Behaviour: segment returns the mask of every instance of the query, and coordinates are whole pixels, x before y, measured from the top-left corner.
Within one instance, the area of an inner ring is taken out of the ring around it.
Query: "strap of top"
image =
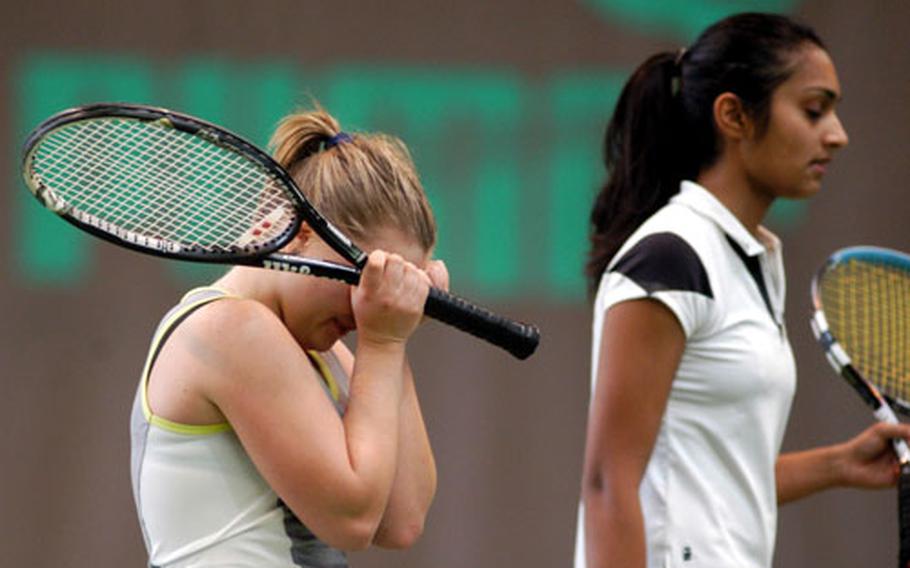
[[[210,434],[230,430],[230,426],[227,422],[214,424],[196,425],[177,423],[155,415],[152,411],[148,402],[147,391],[148,380],[153,366],[165,342],[177,326],[196,310],[213,301],[227,297],[234,297],[225,291],[212,287],[200,287],[186,293],[179,303],[168,311],[159,324],[153,337],[152,342],[141,377],[141,402],[144,415],[149,422],[171,431],[186,434]]]
[[[169,421],[153,414],[147,400],[147,389],[148,379],[155,362],[165,342],[181,322],[198,309],[214,301],[224,298],[237,297],[221,289],[213,287],[200,287],[189,291],[176,306],[170,309],[162,319],[155,332],[142,374],[142,406],[146,419],[170,430],[190,434],[201,434],[218,432],[230,429],[230,425],[226,423],[206,425],[188,425]],[[330,351],[325,352],[307,351],[306,354],[323,380],[321,384],[339,413],[343,415],[347,407],[349,384],[348,378],[336,356]]]

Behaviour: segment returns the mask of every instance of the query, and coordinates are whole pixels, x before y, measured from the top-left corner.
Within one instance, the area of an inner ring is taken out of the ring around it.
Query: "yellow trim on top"
[[[310,358],[316,365],[319,372],[322,376],[329,389],[330,394],[335,402],[340,402],[340,388],[328,365],[322,356],[322,355],[315,351],[310,350],[306,352]]]
[[[225,289],[215,286],[199,286],[188,291],[182,296],[181,302],[185,301],[189,297],[199,292],[210,291],[214,291],[222,293],[224,297],[233,298],[237,298],[241,297]],[[215,300],[220,298],[210,298],[209,301]]]
[[[181,423],[168,420],[153,413],[148,402],[147,391],[148,380],[153,356],[157,354],[162,340],[166,333],[170,330],[172,323],[182,317],[188,312],[204,304],[220,299],[219,297],[201,299],[183,306],[171,315],[166,322],[162,322],[154,337],[146,359],[141,378],[141,403],[144,416],[150,424],[175,433],[189,435],[208,435],[231,430],[231,425],[227,422],[199,425]],[[226,295],[222,297],[238,297],[222,289],[215,287],[197,287],[186,293],[183,297],[182,302],[195,293],[207,290],[216,290]]]
[[[157,415],[153,415],[148,419],[149,423],[163,429],[177,434],[190,435],[210,435],[233,430],[231,425],[226,422],[210,424],[198,425],[180,423],[171,421]]]

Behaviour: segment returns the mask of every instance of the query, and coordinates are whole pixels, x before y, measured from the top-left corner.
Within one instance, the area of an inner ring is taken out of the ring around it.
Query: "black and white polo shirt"
[[[640,226],[618,252],[602,278],[593,308],[592,391],[595,385],[604,316],[613,304],[647,297],[662,302],[677,317],[686,337],[686,347],[671,388],[665,414],[639,491],[645,522],[649,568],[686,568],[705,567],[770,568],[775,540],[777,506],[774,470],[795,388],[795,364],[786,334],[783,316],[785,289],[780,240],[762,227],[756,239],[708,189],[684,180],[677,196]],[[575,568],[584,568],[584,541],[583,516],[580,510]]]

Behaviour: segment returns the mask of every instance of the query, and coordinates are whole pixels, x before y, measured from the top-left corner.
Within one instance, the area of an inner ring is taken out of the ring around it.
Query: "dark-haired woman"
[[[605,138],[605,158],[610,177],[596,200],[592,214],[593,235],[587,274],[595,291],[592,385],[575,568],[711,567],[766,568],[772,564],[777,505],[832,486],[884,487],[894,483],[897,474],[888,439],[910,436],[908,426],[876,425],[846,443],[792,454],[778,455],[795,385],[795,367],[784,324],[784,274],[779,240],[760,224],[775,198],[806,198],[818,192],[828,164],[848,138],[834,110],[841,92],[833,63],[817,35],[807,27],[779,15],[741,14],[712,25],[688,49],[654,55],[637,69],[623,89]]]

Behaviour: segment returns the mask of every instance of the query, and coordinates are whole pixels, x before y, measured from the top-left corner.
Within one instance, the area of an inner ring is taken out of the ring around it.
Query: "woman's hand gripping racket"
[[[27,138],[22,169],[27,185],[41,203],[80,229],[122,246],[158,256],[201,262],[254,266],[336,279],[356,285],[367,255],[327,220],[308,201],[285,170],[274,159],[250,143],[214,125],[189,116],[154,107],[122,104],[95,104],[63,111],[40,124]],[[434,287],[425,303],[425,314],[494,344],[523,359],[531,355],[539,342],[538,328],[505,318]],[[276,252],[295,237],[304,222],[354,267],[350,267]]]
[[[815,309],[811,326],[829,361],[872,409],[879,421],[898,423],[894,410],[910,416],[910,295],[910,256],[891,250],[873,247],[853,247],[838,251],[831,256],[812,280],[812,297]],[[892,442],[900,465],[899,490],[899,568],[910,568],[910,449],[905,441],[896,439]]]

